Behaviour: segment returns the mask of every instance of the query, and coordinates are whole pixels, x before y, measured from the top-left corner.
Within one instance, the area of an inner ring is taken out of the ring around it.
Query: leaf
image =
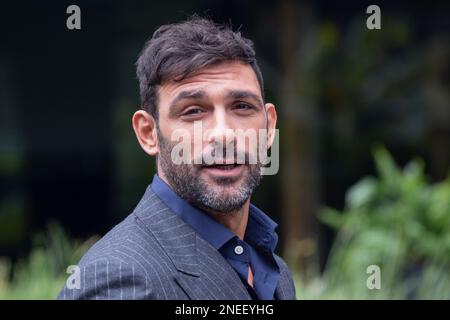
[[[325,207],[320,211],[318,215],[318,219],[327,225],[335,229],[342,227],[345,221],[345,217],[343,214],[336,210],[328,207]]]
[[[376,166],[377,171],[380,176],[380,178],[389,184],[396,184],[396,183],[401,175],[401,173],[399,169],[395,163],[392,157],[387,150],[387,149],[381,146],[376,146],[373,151],[374,158]]]
[[[374,198],[376,192],[377,184],[376,178],[368,177],[361,180],[347,191],[346,197],[346,201],[347,205],[350,210],[355,209],[362,206],[368,205],[370,201]]]

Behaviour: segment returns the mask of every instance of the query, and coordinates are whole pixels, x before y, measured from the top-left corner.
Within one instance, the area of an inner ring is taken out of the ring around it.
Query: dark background
[[[281,149],[281,162],[279,175],[265,177],[253,201],[280,223],[281,242],[278,251],[289,257],[289,246],[298,245],[305,256],[319,253],[323,263],[333,234],[314,217],[323,205],[342,209],[346,190],[362,177],[374,173],[371,151],[376,142],[385,145],[401,166],[417,155],[423,158],[431,181],[440,181],[448,174],[450,162],[449,35],[449,6],[443,2],[377,1],[382,13],[382,30],[366,29],[366,8],[372,2],[356,1],[324,1],[306,2],[284,1],[230,1],[22,1],[0,5],[0,254],[16,258],[25,254],[30,248],[32,236],[52,221],[60,222],[71,236],[81,238],[94,234],[102,235],[131,212],[154,174],[154,162],[140,149],[131,126],[131,116],[140,105],[134,64],[144,43],[161,24],[176,22],[197,13],[232,25],[253,41],[266,83],[266,98],[278,106]],[[81,7],[81,30],[68,30],[66,9],[71,3]]]

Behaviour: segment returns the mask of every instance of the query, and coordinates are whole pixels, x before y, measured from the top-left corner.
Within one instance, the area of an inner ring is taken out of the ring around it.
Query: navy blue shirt
[[[201,210],[193,206],[176,194],[162,179],[155,174],[151,187],[158,197],[175,213],[185,222],[189,225],[203,238],[222,254],[238,274],[248,290],[251,296],[255,299],[269,300],[273,299],[280,275],[280,269],[274,257],[274,252],[278,239],[275,231],[277,224],[264,213],[252,204],[250,205],[248,222],[245,233],[244,240],[240,240],[235,234]],[[248,270],[250,264],[253,274],[253,289],[247,284]]]

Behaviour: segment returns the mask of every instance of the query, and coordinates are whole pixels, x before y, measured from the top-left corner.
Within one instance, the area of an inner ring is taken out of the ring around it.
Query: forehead
[[[200,89],[208,93],[215,94],[225,93],[230,90],[245,90],[253,93],[258,96],[261,96],[260,87],[255,73],[251,66],[242,62],[237,61],[227,62],[229,61],[206,67],[194,72],[184,79],[180,81],[169,81],[161,85],[159,89],[159,97],[161,102],[169,100],[174,97],[180,92],[186,90],[193,90]]]

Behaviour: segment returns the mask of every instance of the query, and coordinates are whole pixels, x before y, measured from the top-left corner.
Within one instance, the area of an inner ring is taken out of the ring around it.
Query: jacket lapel
[[[140,219],[154,236],[175,266],[177,273],[174,280],[191,299],[224,299],[247,300],[251,298],[242,283],[238,275],[218,251],[202,238],[159,199],[149,186],[134,212],[136,216]]]
[[[279,282],[275,291],[275,292],[274,296],[275,300],[286,300],[291,298],[286,297],[285,293],[284,292],[281,288],[280,282]]]

